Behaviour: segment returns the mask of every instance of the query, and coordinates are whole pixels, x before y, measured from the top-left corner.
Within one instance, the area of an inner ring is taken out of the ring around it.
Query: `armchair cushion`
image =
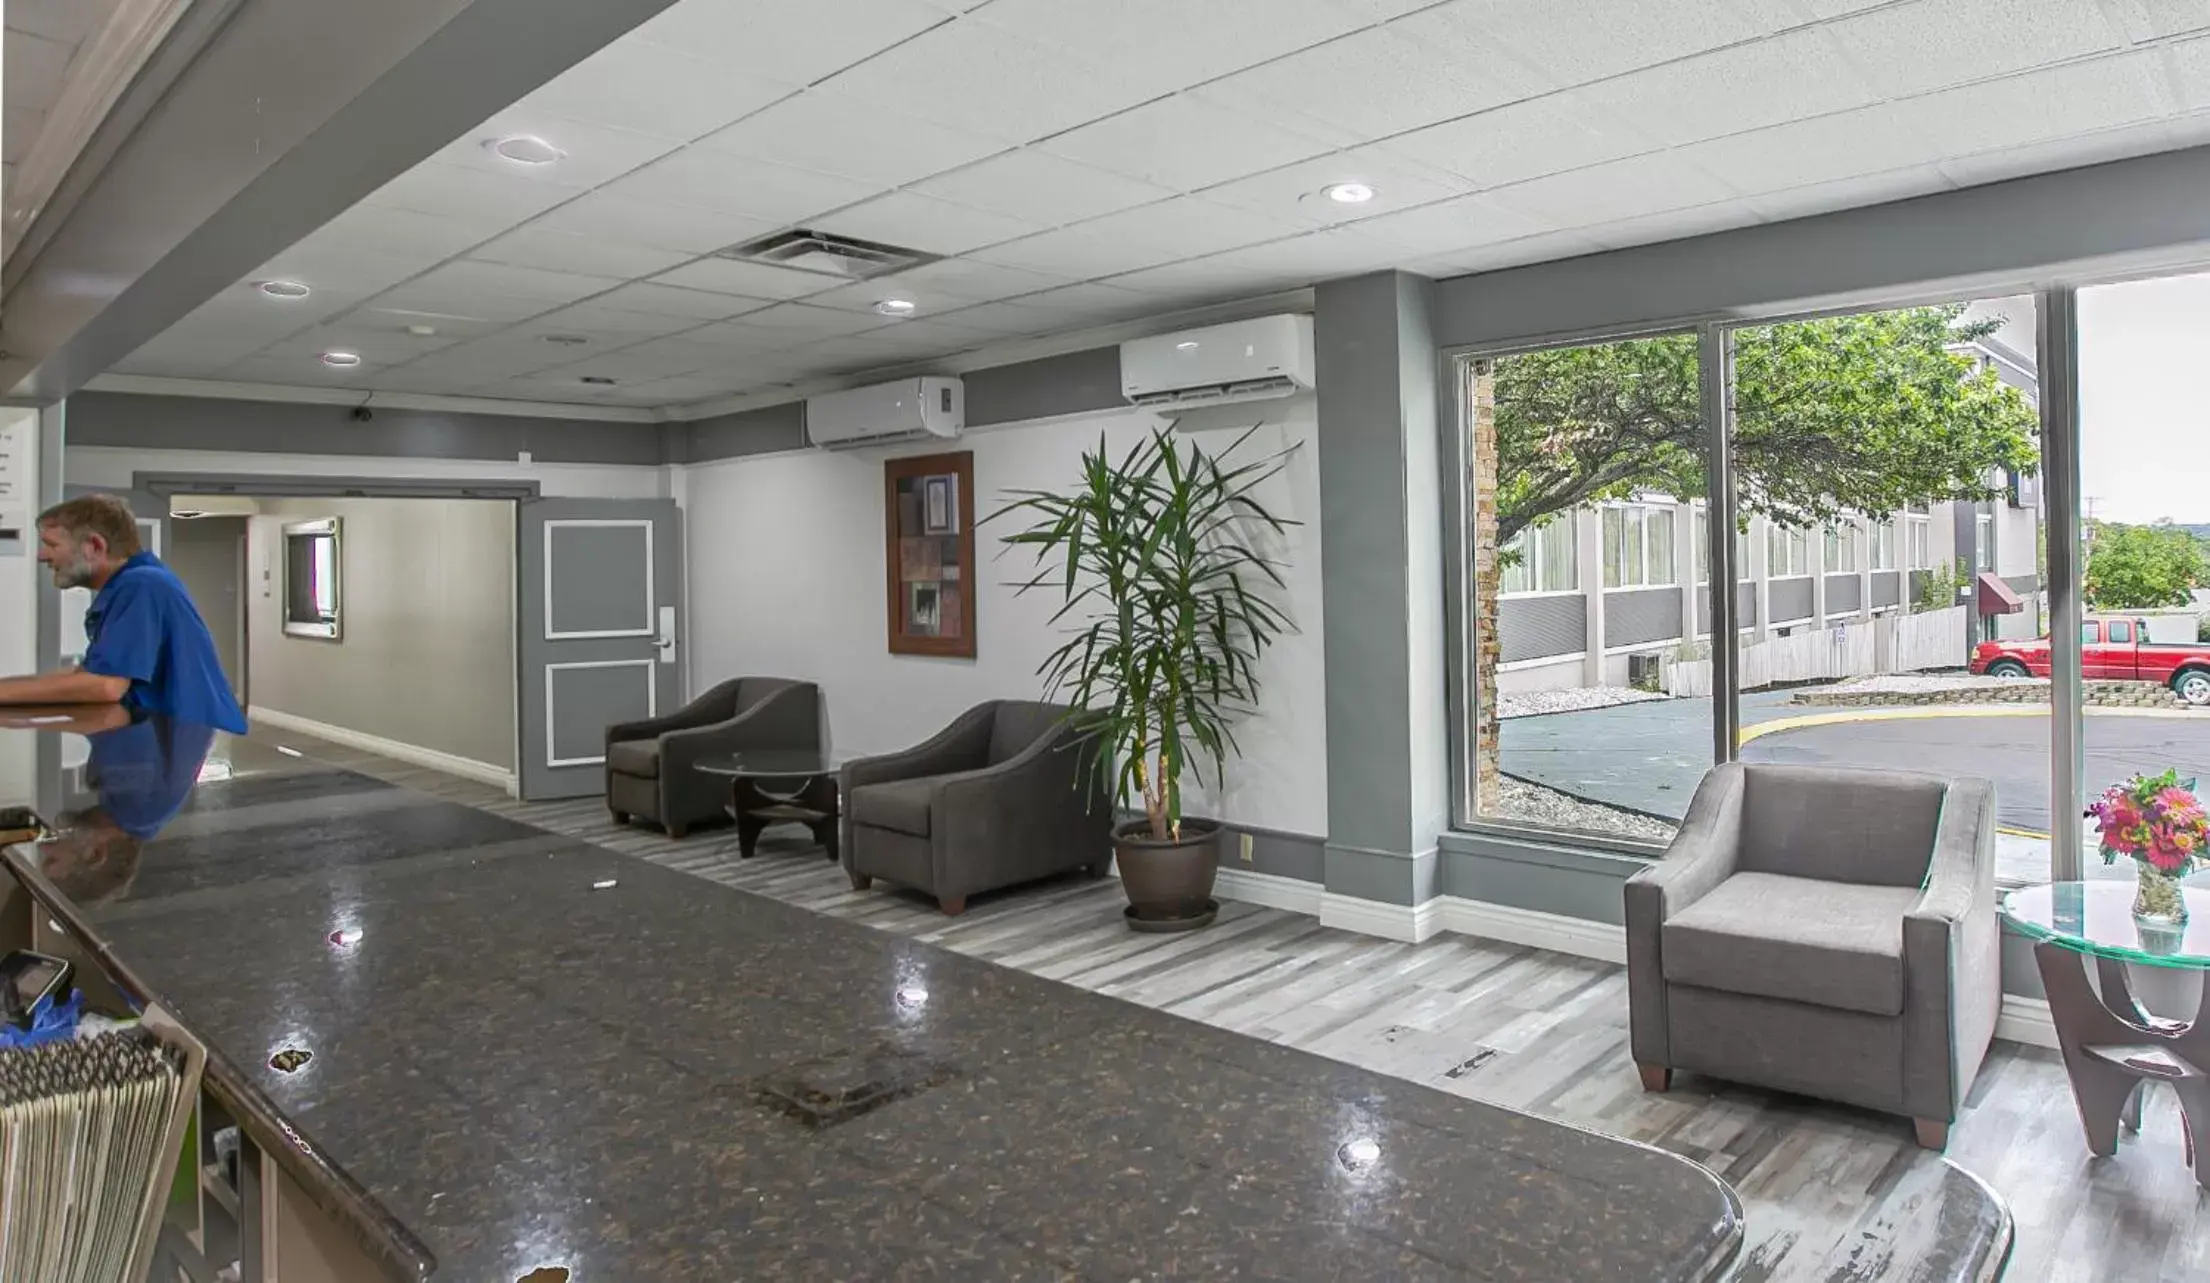
[[[1007,701],[996,704],[986,763],[993,765],[1008,762],[1050,736],[1067,711],[1062,707],[1042,703]]]
[[[1884,770],[1758,764],[1746,767],[1740,843],[1743,869],[1832,882],[1919,888],[1925,879],[1947,783],[1936,776]]]
[[[931,836],[931,808],[936,780],[931,777],[871,784],[856,789],[847,800],[854,822],[922,838]]]
[[[1904,1008],[1903,921],[1919,900],[1919,888],[1878,886],[1741,871],[1666,921],[1662,928],[1662,970],[1665,981],[1726,992],[1766,997],[1883,1016],[1898,1016]]]
[[[657,739],[616,741],[607,746],[607,765],[610,770],[621,774],[645,778],[658,778],[660,762],[660,747]]]

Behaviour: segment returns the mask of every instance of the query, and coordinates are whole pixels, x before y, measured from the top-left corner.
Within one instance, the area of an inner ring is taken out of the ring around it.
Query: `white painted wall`
[[[886,648],[883,461],[897,453],[931,453],[932,446],[897,451],[793,452],[691,465],[677,486],[687,515],[692,690],[735,675],[774,675],[816,680],[826,693],[834,751],[845,757],[901,749],[937,731],[961,710],[988,698],[1040,698],[1037,668],[1059,639],[1049,621],[1056,603],[1044,592],[1018,598],[1008,585],[1028,564],[1023,553],[999,558],[994,525],[979,531],[978,659],[971,661],[889,655]],[[1318,466],[1314,404],[1302,399],[1237,409],[1241,424],[1270,420],[1245,449],[1298,447],[1263,498],[1278,516],[1308,523],[1292,530],[1281,555],[1288,562],[1286,608],[1300,631],[1277,642],[1262,662],[1262,713],[1240,728],[1245,757],[1230,766],[1222,798],[1190,797],[1190,809],[1265,828],[1316,836],[1327,833]],[[1062,487],[1078,475],[1079,455],[1103,438],[1109,451],[1123,452],[1157,421],[1152,414],[1132,411],[984,430],[969,434],[959,448],[973,450],[976,505],[984,514],[1002,505],[1008,489]],[[1197,435],[1210,448],[1224,448],[1235,433],[1215,428]]]
[[[65,451],[65,483],[128,489],[136,472],[255,476],[370,477],[404,479],[534,480],[547,497],[651,498],[669,496],[673,469],[657,466],[627,466],[500,461],[328,455],[281,455],[193,450],[146,450],[120,447],[68,446]]]

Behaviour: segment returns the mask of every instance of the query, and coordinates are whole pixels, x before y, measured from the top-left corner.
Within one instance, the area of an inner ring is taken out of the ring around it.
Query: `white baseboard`
[[[519,783],[515,774],[503,767],[354,730],[256,705],[247,710],[249,721],[279,729],[288,730],[503,789],[510,796],[518,796]]]
[[[1624,929],[1619,925],[1457,897],[1439,897],[1442,930],[1618,964],[1626,961]]]
[[[1425,938],[1422,928],[1432,931],[1431,915],[1423,914],[1420,907],[1388,904],[1322,891],[1318,917],[1323,925],[1386,939],[1415,943]]]
[[[1321,913],[1324,890],[1319,884],[1299,879],[1223,867],[1216,876],[1215,891],[1217,897],[1318,917]]]
[[[2003,997],[1995,1032],[1997,1038],[2028,1045],[2054,1049],[2059,1047],[2048,1002],[2006,993]]]

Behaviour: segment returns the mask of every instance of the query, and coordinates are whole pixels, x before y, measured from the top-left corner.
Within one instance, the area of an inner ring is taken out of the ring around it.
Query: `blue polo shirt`
[[[166,718],[151,718],[89,736],[88,776],[99,797],[101,807],[122,831],[141,840],[151,839],[185,807],[212,746],[214,731],[208,726]]]
[[[248,727],[222,672],[211,635],[182,582],[156,557],[143,551],[129,558],[99,591],[83,622],[89,643],[81,665],[87,672],[131,682],[122,704],[132,712],[163,715],[242,735]]]

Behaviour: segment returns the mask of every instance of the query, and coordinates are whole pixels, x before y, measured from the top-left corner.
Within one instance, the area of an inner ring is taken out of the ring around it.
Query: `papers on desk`
[[[127,1283],[145,1231],[149,1188],[171,1168],[167,1148],[186,1081],[184,1054],[142,1028],[132,1028],[0,1054],[0,1279],[64,1283]]]

